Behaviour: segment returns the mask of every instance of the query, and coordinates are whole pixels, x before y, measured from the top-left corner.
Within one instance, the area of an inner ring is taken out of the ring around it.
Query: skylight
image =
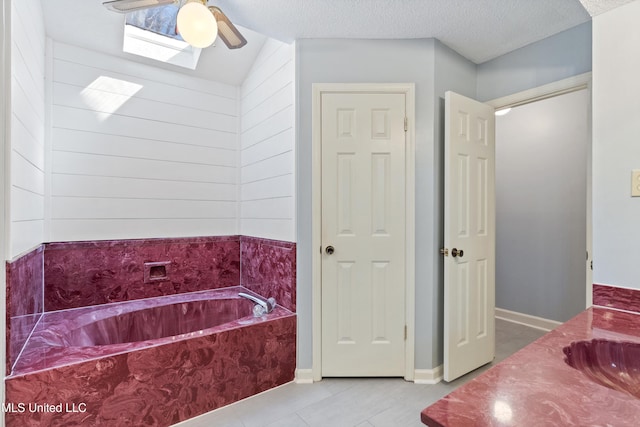
[[[123,51],[167,63],[195,70],[202,49],[193,47],[184,41],[176,31],[176,20],[179,7],[173,4],[165,6],[142,10],[126,14],[125,18]]]

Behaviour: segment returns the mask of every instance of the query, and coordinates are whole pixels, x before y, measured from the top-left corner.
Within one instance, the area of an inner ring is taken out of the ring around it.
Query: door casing
[[[409,83],[388,84],[384,83],[318,83],[312,85],[312,151],[313,155],[312,174],[312,330],[312,373],[313,381],[322,380],[321,365],[321,323],[321,267],[322,259],[320,250],[322,245],[321,234],[322,205],[321,194],[321,118],[321,99],[323,93],[400,93],[406,95],[406,107],[407,127],[405,143],[405,189],[406,193],[405,208],[405,231],[406,235],[405,246],[406,253],[405,262],[405,323],[407,327],[407,338],[405,342],[405,379],[411,382],[414,378],[415,318],[415,139],[415,84]]]

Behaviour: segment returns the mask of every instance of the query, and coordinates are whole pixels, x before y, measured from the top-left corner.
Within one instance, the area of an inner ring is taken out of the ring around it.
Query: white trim
[[[436,384],[442,381],[443,377],[443,365],[440,365],[435,368],[431,369],[416,369],[414,372],[414,384],[426,384],[431,385]]]
[[[54,47],[53,40],[47,36],[46,41],[45,72],[45,128],[44,151],[44,182],[45,186],[44,209],[44,229],[43,242],[51,242],[52,229],[51,225],[52,221],[52,181],[53,159],[52,123],[53,109],[53,91]]]
[[[313,381],[322,380],[321,365],[321,244],[321,93],[341,92],[354,93],[404,93],[406,97],[406,114],[408,121],[408,128],[406,134],[406,164],[405,175],[406,195],[405,208],[406,212],[405,225],[406,238],[405,269],[406,280],[405,321],[407,328],[407,338],[405,342],[405,379],[409,381],[414,380],[415,346],[415,84],[411,83],[388,84],[362,83],[314,83],[312,87],[312,243],[312,364]]]
[[[236,105],[236,115],[237,119],[236,124],[236,146],[237,148],[236,155],[236,209],[237,215],[235,223],[236,231],[238,235],[243,235],[242,194],[242,124],[243,120],[242,107],[242,99],[241,86],[237,86],[235,95]],[[242,262],[240,268],[242,273]]]
[[[314,382],[313,371],[312,369],[296,369],[295,371],[295,375],[294,382],[297,384],[310,384]]]
[[[534,102],[555,96],[564,94],[583,89],[590,88],[592,76],[592,72],[582,74],[523,91],[485,102],[497,109],[509,108]]]
[[[11,190],[11,172],[12,167],[11,156],[12,145],[11,142],[11,123],[12,107],[11,102],[12,98],[11,89],[11,64],[12,48],[11,31],[12,23],[11,14],[12,2],[3,0],[2,21],[2,40],[0,66],[2,66],[1,79],[0,83],[2,87],[1,91],[3,96],[0,100],[3,104],[0,108],[2,115],[3,125],[1,138],[3,138],[2,155],[2,164],[4,171],[4,175],[2,178],[2,186],[0,190],[4,192],[1,206],[0,207],[4,211],[0,215],[4,229],[4,238],[1,242],[3,255],[1,262],[3,262],[11,257],[13,248],[11,244],[12,236],[10,198]]]
[[[561,322],[521,313],[499,308],[495,308],[495,318],[514,323],[545,331],[550,331],[563,324]]]
[[[321,299],[322,295],[321,290],[321,180],[321,123],[321,88],[313,84],[312,89],[312,220],[312,317],[312,370],[314,382],[322,380],[321,367],[321,336],[322,332],[321,323]]]
[[[586,191],[587,204],[586,209],[586,249],[587,253],[586,262],[586,283],[585,308],[593,306],[593,271],[592,267],[593,259],[593,171],[593,127],[592,123],[593,99],[592,81],[591,78],[587,84],[588,96],[588,106],[587,119],[588,127],[587,156]]]
[[[299,138],[298,114],[296,112],[298,111],[299,85],[297,79],[297,70],[299,70],[297,48],[297,44],[294,40],[290,45],[292,62],[295,65],[291,76],[294,89],[292,103],[293,126],[294,138],[292,148],[292,152],[295,163],[294,166],[294,178],[292,181],[293,209],[293,222],[292,229],[294,242],[298,243],[297,228],[298,224],[297,201],[298,177],[299,177],[297,164],[298,152],[297,142]]]
[[[415,372],[415,286],[415,196],[415,124],[416,120],[415,113],[415,84],[405,85],[406,103],[406,114],[408,121],[408,126],[406,134],[406,148],[405,191],[406,195],[405,208],[406,217],[405,222],[405,275],[406,279],[405,290],[405,323],[407,327],[407,339],[405,343],[405,380],[409,381],[414,380]]]
[[[0,173],[0,305],[6,308],[6,265],[5,260],[8,255],[9,229],[6,214],[9,210],[9,194],[8,187],[10,176],[10,156],[8,156],[10,132],[11,96],[10,92],[11,66],[10,62],[11,36],[11,1],[3,0],[0,4],[0,51],[0,163],[2,167]],[[0,344],[0,358],[3,362],[0,368],[0,375],[3,379],[6,375],[6,341],[4,338]],[[0,326],[2,333],[6,338],[7,327],[5,314],[0,321]],[[5,403],[5,382],[0,383],[0,400]],[[0,426],[4,426],[4,415],[0,413]]]

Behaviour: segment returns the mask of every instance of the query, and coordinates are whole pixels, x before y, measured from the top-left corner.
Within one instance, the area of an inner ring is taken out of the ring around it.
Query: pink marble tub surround
[[[205,334],[212,334],[222,330],[253,325],[262,322],[264,318],[254,318],[252,312],[254,303],[238,296],[239,292],[253,293],[241,286],[125,302],[45,313],[32,334],[15,366],[12,376],[21,375],[36,371],[53,368],[121,353],[188,339]],[[266,319],[272,319],[292,315],[290,311],[278,306]],[[114,328],[118,321],[127,322],[129,316],[139,316],[127,327]],[[180,317],[155,318],[150,316],[166,315],[168,311],[179,311]],[[84,332],[97,332],[96,336],[82,337]],[[175,331],[176,335],[167,335],[166,331]],[[229,309],[234,312],[225,314]],[[131,339],[144,338],[136,341]]]
[[[76,242],[47,244],[44,254],[45,294],[45,311],[52,311],[146,298],[235,286],[240,283],[240,236],[218,236],[212,237]],[[159,276],[150,277],[152,266],[162,266],[167,275],[166,280]]]
[[[149,307],[135,311],[122,313],[98,320],[73,329],[63,336],[65,345],[72,347],[103,346],[108,345],[152,340],[189,334],[235,321],[253,315],[254,304],[246,299],[234,297],[226,299],[206,299]]]
[[[238,296],[239,291],[252,293],[241,287],[170,296],[45,314],[25,349],[13,375],[6,379],[7,402],[17,402],[86,404],[86,413],[11,413],[6,415],[7,426],[78,425],[88,426],[99,425],[143,425],[168,426],[293,380],[295,365],[295,314],[281,307],[264,316],[255,318],[251,315],[203,330],[196,330],[175,336],[142,341],[84,347],[70,347],[69,332],[111,318],[115,315],[174,304],[197,303],[212,299],[226,304],[231,300],[238,302],[238,315],[246,314],[252,303]],[[222,319],[212,319],[216,323]]]
[[[607,307],[630,311],[640,313],[640,289],[632,289],[600,284],[593,284],[593,304],[598,306]]]
[[[7,297],[6,319],[7,331],[6,341],[7,347],[7,372],[11,372],[11,367],[43,312],[43,280],[44,246],[41,245],[28,253],[6,264],[6,275]]]
[[[423,423],[429,426],[495,426],[546,425],[579,426],[591,425],[640,426],[640,400],[620,391],[612,390],[593,381],[583,374],[565,363],[563,348],[574,342],[601,339],[640,343],[640,315],[594,307],[587,310],[508,358],[422,411],[421,416]]]
[[[296,311],[296,243],[252,237],[240,236],[241,265],[241,285],[265,297],[274,297],[278,304],[294,312]]]

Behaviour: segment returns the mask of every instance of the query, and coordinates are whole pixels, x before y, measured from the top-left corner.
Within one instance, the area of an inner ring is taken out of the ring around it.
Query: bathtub
[[[7,426],[102,426],[138,425],[167,426],[193,417],[293,380],[295,365],[295,314],[279,306],[265,316],[253,317],[253,302],[238,296],[239,292],[251,292],[239,286],[229,288],[46,313],[42,317],[6,380],[6,395],[5,414]]]

